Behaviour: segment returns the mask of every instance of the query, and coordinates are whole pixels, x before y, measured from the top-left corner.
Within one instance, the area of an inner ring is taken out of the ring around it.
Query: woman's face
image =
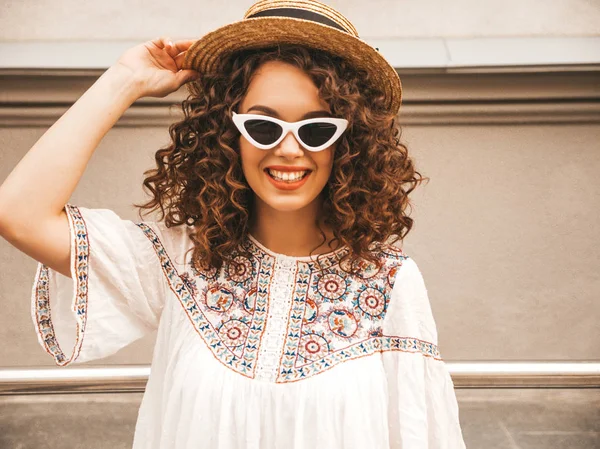
[[[263,150],[256,147],[241,135],[239,142],[243,171],[249,185],[256,195],[256,201],[279,211],[294,211],[304,208],[317,200],[320,193],[328,181],[332,169],[335,144],[319,152],[312,152],[303,148],[291,131],[277,146],[269,150]],[[308,75],[295,66],[279,61],[268,61],[259,67],[254,75],[244,98],[237,112],[265,115],[292,122],[308,118],[331,116],[329,106],[319,97],[317,88]],[[292,168],[296,171],[309,170],[309,174],[302,185],[293,189],[287,189],[272,180],[266,168],[273,166]]]

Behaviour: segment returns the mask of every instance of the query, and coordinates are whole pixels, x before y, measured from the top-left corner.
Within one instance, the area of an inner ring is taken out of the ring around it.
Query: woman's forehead
[[[306,112],[320,109],[329,110],[327,103],[320,97],[318,89],[308,74],[298,67],[279,61],[269,61],[259,67],[253,77],[241,105],[244,111],[256,104],[264,105],[276,111],[281,115],[286,115],[298,113],[303,116]]]

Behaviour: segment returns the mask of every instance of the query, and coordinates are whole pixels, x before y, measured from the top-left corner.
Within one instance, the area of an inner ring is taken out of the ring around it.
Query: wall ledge
[[[524,72],[473,71],[456,73],[448,71],[414,71],[401,74],[403,97],[399,118],[402,125],[435,126],[439,125],[576,124],[600,123],[600,74],[594,70],[581,70],[581,67],[563,66],[558,70],[548,70]],[[101,76],[105,69],[0,69],[0,127],[50,127]],[[181,103],[189,94],[187,87],[183,85],[178,91],[162,98],[144,97],[136,101],[116,123],[115,127],[163,127],[182,119]]]
[[[401,71],[405,69],[435,70],[444,69],[449,71],[471,69],[504,70],[529,70],[533,67],[542,70],[549,67],[574,66],[587,70],[600,68],[600,36],[582,37],[516,37],[424,38],[416,39],[402,38],[384,39],[362,38],[380,51],[392,65]],[[0,41],[0,69],[105,69],[114,64],[121,54],[130,48],[143,42],[142,38],[138,41]],[[174,36],[174,40],[180,39]]]

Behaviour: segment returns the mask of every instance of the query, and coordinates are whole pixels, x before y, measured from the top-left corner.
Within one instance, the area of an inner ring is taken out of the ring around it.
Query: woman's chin
[[[269,207],[275,210],[282,212],[292,212],[304,209],[306,207],[310,204],[310,202],[304,201],[300,198],[282,198],[280,199],[269,199],[266,203]]]
[[[276,192],[266,192],[262,191],[257,197],[261,203],[271,209],[283,212],[292,212],[304,209],[310,206],[315,200],[312,196],[295,194],[289,195],[283,194]]]

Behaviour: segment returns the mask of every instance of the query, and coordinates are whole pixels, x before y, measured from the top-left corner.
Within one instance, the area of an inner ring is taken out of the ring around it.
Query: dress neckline
[[[262,251],[274,257],[279,259],[283,259],[299,261],[304,261],[309,262],[314,260],[318,257],[322,257],[329,258],[333,257],[340,253],[344,252],[348,248],[346,244],[336,249],[326,253],[315,254],[311,256],[293,256],[287,255],[280,253],[275,252],[271,250],[259,242],[255,237],[248,233],[247,235],[249,240]]]

